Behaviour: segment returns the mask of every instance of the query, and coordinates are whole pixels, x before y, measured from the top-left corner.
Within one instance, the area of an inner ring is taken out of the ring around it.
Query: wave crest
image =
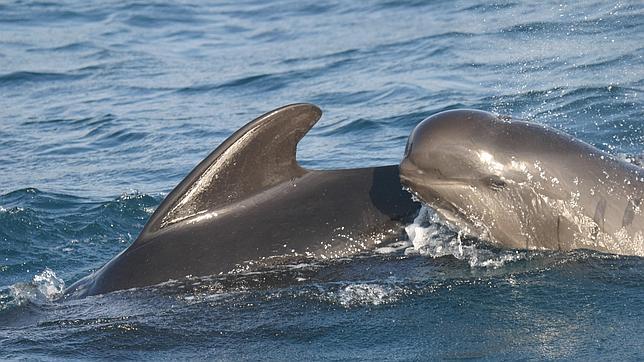
[[[43,272],[35,275],[30,283],[17,283],[11,286],[10,287],[10,294],[13,299],[15,304],[22,305],[30,303],[39,304],[44,304],[53,301],[61,296],[65,288],[65,284],[63,280],[57,276],[55,272],[49,268],[45,268]]]

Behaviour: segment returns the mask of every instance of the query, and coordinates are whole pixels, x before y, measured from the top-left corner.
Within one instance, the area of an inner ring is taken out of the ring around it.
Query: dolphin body
[[[644,256],[644,169],[620,160],[590,145],[549,127],[511,119],[476,110],[455,110],[439,113],[419,123],[410,136],[400,170],[402,183],[420,199],[434,208],[447,222],[474,236],[507,248],[560,250],[589,249],[616,254]]]
[[[296,160],[296,145],[319,119],[323,112],[312,104],[294,104],[271,111],[252,121],[232,135],[204,160],[170,193],[153,214],[134,243],[94,273],[76,282],[65,291],[65,297],[79,297],[156,284],[189,276],[205,276],[233,271],[245,262],[254,261],[268,263],[283,256],[327,258],[356,254],[388,238],[400,235],[402,224],[412,220],[420,207],[401,186],[397,165],[369,168],[321,171],[303,169]]]

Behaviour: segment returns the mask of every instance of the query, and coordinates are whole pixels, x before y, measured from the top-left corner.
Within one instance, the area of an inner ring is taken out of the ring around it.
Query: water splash
[[[338,289],[334,288],[323,293],[318,296],[319,299],[326,302],[339,305],[345,308],[364,306],[375,306],[389,304],[396,302],[402,297],[407,294],[407,290],[402,286],[369,282],[360,282],[346,285],[341,285]]]
[[[412,224],[404,227],[412,245],[405,250],[405,254],[418,254],[435,258],[446,256],[453,256],[460,260],[467,261],[470,267],[498,268],[503,267],[506,263],[526,259],[528,254],[522,251],[508,250],[496,251],[485,247],[472,240],[466,240],[461,232],[455,232],[441,222],[435,211],[427,207],[423,206]]]
[[[55,272],[49,268],[45,268],[43,272],[35,275],[30,283],[18,283],[10,286],[10,293],[16,305],[22,305],[30,303],[39,304],[44,304],[52,301],[61,296],[65,288],[65,284],[63,280],[57,276]]]
[[[356,304],[367,304],[378,305],[392,302],[398,299],[396,295],[396,290],[382,285],[372,284],[354,284],[346,287],[336,294],[339,303],[344,306],[348,306]]]
[[[617,158],[628,163],[629,163],[633,164],[637,166],[644,167],[644,153],[640,154],[636,154],[618,153]]]

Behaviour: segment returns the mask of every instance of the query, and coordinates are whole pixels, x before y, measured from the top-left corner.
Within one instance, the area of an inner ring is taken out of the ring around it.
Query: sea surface
[[[640,1],[523,2],[451,1],[136,1],[6,1],[0,2],[0,359],[103,359],[332,360],[521,359],[644,360],[644,259],[585,251],[553,252],[498,250],[479,242],[465,244],[427,209],[407,228],[409,239],[350,258],[276,267],[262,271],[188,280],[74,300],[57,300],[63,288],[96,269],[129,245],[166,194],[202,159],[244,123],[276,107],[295,102],[312,102],[324,109],[324,116],[298,146],[298,159],[307,168],[328,169],[397,164],[401,159],[407,137],[418,122],[436,112],[457,108],[477,108],[553,126],[628,161],[641,163],[644,145],[644,4]]]

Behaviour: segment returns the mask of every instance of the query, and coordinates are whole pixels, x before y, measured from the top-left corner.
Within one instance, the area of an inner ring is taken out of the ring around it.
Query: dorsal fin
[[[166,198],[151,217],[137,240],[143,242],[158,230],[196,215],[220,209],[285,181],[304,175],[307,171],[300,167],[296,160],[296,148],[299,141],[319,119],[322,113],[319,108],[311,104],[293,104],[276,109],[261,116],[245,125],[226,140],[196,167],[189,174]]]

